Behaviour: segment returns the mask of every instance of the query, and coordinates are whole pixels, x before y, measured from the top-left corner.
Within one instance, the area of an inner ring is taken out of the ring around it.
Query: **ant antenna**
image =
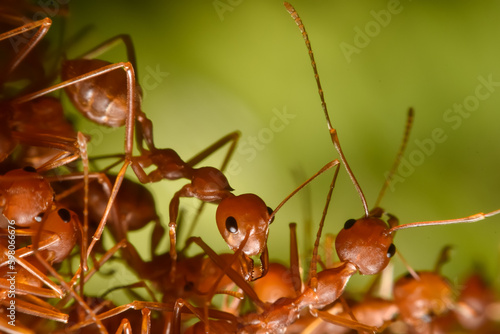
[[[406,148],[411,130],[413,123],[414,117],[414,113],[413,108],[409,108],[408,113],[406,125],[403,140],[400,147],[393,165],[390,171],[386,176],[385,182],[378,196],[374,206],[375,208],[379,207],[380,202],[383,197],[388,186],[392,180],[395,172],[400,163],[403,154]]]
[[[345,167],[360,197],[365,213],[365,217],[368,217],[369,212],[365,197],[360,186],[355,177],[348,163],[347,162],[340,145],[337,134],[337,130],[332,127],[324,96],[319,77],[316,64],[308,35],[300,17],[292,5],[284,1],[284,5],[291,16],[295,21],[301,32],[308,50],[319,94],[323,111],[326,119],[331,138],[335,148],[340,155],[340,159]]]
[[[275,215],[288,200],[313,180],[320,175],[331,168],[338,165],[339,161],[337,159],[328,163],[324,166],[317,172],[298,187],[283,200],[274,210],[269,217],[268,223],[270,224],[273,220]]]
[[[492,216],[496,215],[500,213],[500,209],[487,213],[479,213],[469,216],[461,218],[444,220],[430,221],[409,223],[407,224],[394,226],[385,232],[388,236],[398,230],[403,229],[424,226],[440,225],[444,225],[460,223],[472,223],[483,220]]]
[[[317,264],[318,250],[322,231],[332,196],[333,190],[335,186],[336,181],[339,170],[338,165],[337,165],[327,196],[325,205],[322,216],[320,222],[316,238],[313,250],[313,253],[310,265],[309,275],[310,279],[310,286],[315,292],[318,284],[317,277]]]

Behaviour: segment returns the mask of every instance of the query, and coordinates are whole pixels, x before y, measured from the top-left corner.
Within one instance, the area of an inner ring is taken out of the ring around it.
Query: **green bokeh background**
[[[311,39],[331,116],[348,160],[371,207],[384,181],[384,173],[390,169],[401,140],[408,108],[414,107],[416,116],[405,159],[415,158],[421,150],[415,141],[425,142],[436,128],[442,128],[448,138],[435,147],[403,182],[394,183],[394,191],[388,191],[381,205],[400,219],[401,223],[463,217],[474,213],[491,211],[500,207],[499,157],[500,153],[500,86],[454,130],[443,118],[446,110],[474,95],[480,76],[500,82],[500,2],[438,1],[296,1],[292,3],[302,17]],[[233,157],[238,170],[226,173],[236,194],[251,192],[259,195],[273,208],[302,181],[330,160],[337,158],[328,134],[307,52],[299,31],[280,1],[223,0],[219,1],[72,1],[64,35],[68,38],[90,24],[91,29],[67,51],[69,58],[77,56],[109,37],[122,33],[132,35],[138,59],[138,76],[145,92],[143,109],[153,122],[157,146],[174,148],[183,158],[189,158],[217,139],[234,130],[242,131],[241,144],[250,147],[249,141],[269,128],[276,109],[294,115],[288,124],[257,150],[254,158],[240,149]],[[497,276],[500,217],[473,224],[420,228],[398,232],[395,245],[415,269],[432,269],[439,250],[448,243],[454,246],[453,258],[443,271],[452,280],[459,280],[478,263],[485,266],[489,277]],[[288,262],[288,222],[298,222],[302,256],[308,259],[313,242],[309,229],[315,233],[332,173],[312,183],[307,191],[296,196],[280,211],[271,227],[268,241],[271,258]],[[342,168],[324,232],[337,233],[346,219],[363,215],[362,205],[346,173]],[[347,61],[340,47],[341,43],[355,44],[356,26],[363,31],[375,21],[373,14],[387,9],[391,3],[399,3],[400,14],[391,15],[391,22],[370,37],[370,43]],[[208,205],[195,232],[218,251],[228,251],[215,226],[215,205]],[[123,151],[123,130],[103,131],[103,140],[94,134],[92,154],[114,153]],[[166,225],[170,198],[185,182],[164,182],[149,186],[157,198],[158,209]],[[124,50],[120,46],[102,57],[113,62],[126,60]],[[153,87],[150,72],[155,69],[169,74]],[[186,208],[186,221],[198,202],[181,199],[181,206]],[[205,163],[216,166],[223,160],[220,153]],[[80,128],[92,134],[90,122],[81,121]],[[400,261],[395,259],[397,273],[404,270]],[[149,230],[140,239],[147,241]]]

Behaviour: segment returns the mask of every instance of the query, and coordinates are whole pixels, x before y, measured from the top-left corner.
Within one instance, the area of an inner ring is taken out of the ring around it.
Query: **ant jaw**
[[[254,281],[259,279],[265,276],[269,269],[269,257],[267,245],[260,256],[260,266],[256,267],[253,259],[249,256],[243,253],[240,259],[241,265],[241,269],[243,276],[246,281]]]

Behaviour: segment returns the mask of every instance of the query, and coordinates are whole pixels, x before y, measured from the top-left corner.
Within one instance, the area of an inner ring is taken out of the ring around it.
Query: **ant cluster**
[[[413,109],[409,109],[405,135],[391,171],[374,207],[369,209],[364,194],[343,152],[337,132],[330,119],[309,39],[302,22],[294,8],[285,1],[285,7],[299,28],[307,46],[332,144],[338,158],[329,162],[292,192],[273,211],[257,194],[245,193],[236,195],[224,173],[238,142],[239,132],[231,132],[185,162],[174,149],[156,147],[153,134],[153,123],[141,109],[142,90],[137,81],[135,51],[129,35],[119,35],[105,41],[76,59],[65,59],[60,66],[60,80],[46,75],[44,39],[52,24],[51,18],[29,19],[40,8],[21,1],[0,7],[2,61],[0,88],[2,112],[0,126],[0,203],[3,216],[0,222],[1,271],[0,330],[9,333],[55,332],[59,333],[112,332],[171,333],[345,333],[351,331],[362,333],[444,333],[456,330],[465,333],[498,332],[495,314],[498,305],[492,288],[479,274],[470,276],[459,290],[439,272],[449,257],[449,247],[445,247],[433,270],[416,272],[408,265],[409,274],[394,281],[387,272],[392,257],[399,256],[394,240],[395,231],[423,226],[471,223],[499,214],[500,210],[453,219],[400,224],[397,217],[378,207],[405,150],[414,116]],[[267,241],[271,224],[283,205],[318,176],[330,170],[334,170],[311,255],[302,255],[310,259],[306,281],[301,276],[295,224],[290,224],[290,267],[270,262]],[[333,241],[338,261],[318,255],[324,224],[339,172],[343,167],[362,201],[363,211],[361,218],[347,220]],[[182,207],[181,199],[190,197],[218,206],[215,221],[220,234],[233,253],[217,253],[200,237],[190,236],[184,245],[179,245],[177,236]],[[125,151],[106,156],[89,156],[87,146],[92,138],[76,129],[66,117],[58,93],[63,91],[80,114],[101,126],[125,128]],[[123,261],[138,278],[136,283],[113,287],[102,295],[89,294],[86,284],[95,275],[106,276],[105,263]],[[169,200],[169,224],[164,224],[157,213],[154,198],[143,184],[165,180],[187,181]],[[355,273],[377,276],[375,282],[362,299],[353,298],[344,290]],[[142,257],[129,237],[130,232],[147,228],[152,223],[149,260]],[[105,50],[118,43],[125,44],[128,60],[113,64],[97,59]],[[199,166],[209,155],[228,145],[227,155],[220,167]],[[113,290],[123,290],[135,300],[118,306],[106,296]],[[385,296],[376,296],[374,288],[378,282],[393,285]],[[109,248],[101,244],[101,236],[106,230],[113,242]],[[96,161],[115,160],[105,168],[96,168]],[[197,255],[188,255],[187,248],[201,249]],[[144,289],[150,298],[143,298],[136,289]],[[168,250],[160,247],[165,237],[169,242]],[[131,178],[125,176],[130,166],[133,173]],[[214,302],[214,295],[221,295],[220,301]],[[116,174],[110,170],[119,167]]]

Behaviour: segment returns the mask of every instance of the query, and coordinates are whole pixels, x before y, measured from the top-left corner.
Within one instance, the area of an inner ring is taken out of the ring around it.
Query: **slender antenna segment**
[[[365,213],[365,217],[368,217],[369,212],[365,197],[348,163],[347,162],[340,145],[337,134],[337,130],[332,127],[323,92],[321,85],[317,68],[309,38],[301,19],[296,11],[291,4],[284,2],[284,5],[291,16],[299,28],[301,32],[308,50],[317,85],[322,107],[326,119],[329,132],[335,148],[340,155],[340,159],[345,167],[361,199]]]
[[[387,231],[387,235],[391,234],[397,230],[410,228],[424,226],[440,225],[444,225],[460,223],[471,223],[486,219],[487,218],[496,215],[500,213],[500,209],[487,213],[479,213],[466,217],[454,219],[442,220],[434,221],[418,222],[395,226],[391,228]]]
[[[326,201],[320,222],[315,242],[313,250],[313,253],[310,265],[309,275],[310,279],[310,286],[315,292],[318,284],[317,277],[317,264],[318,250],[321,236],[329,206],[332,196],[339,170],[338,165],[337,165],[327,196]]]
[[[328,163],[324,166],[317,172],[303,183],[285,198],[274,210],[271,214],[268,221],[268,224],[270,224],[276,214],[287,201],[292,197],[299,191],[313,180],[320,175],[331,168],[339,164],[339,162],[337,159]]]
[[[408,113],[406,125],[403,140],[400,147],[393,165],[390,171],[387,175],[383,186],[378,196],[374,206],[375,208],[379,207],[380,202],[384,195],[386,190],[393,178],[395,172],[399,165],[404,152],[406,148],[413,123],[414,117],[414,113],[413,108],[409,108]]]

